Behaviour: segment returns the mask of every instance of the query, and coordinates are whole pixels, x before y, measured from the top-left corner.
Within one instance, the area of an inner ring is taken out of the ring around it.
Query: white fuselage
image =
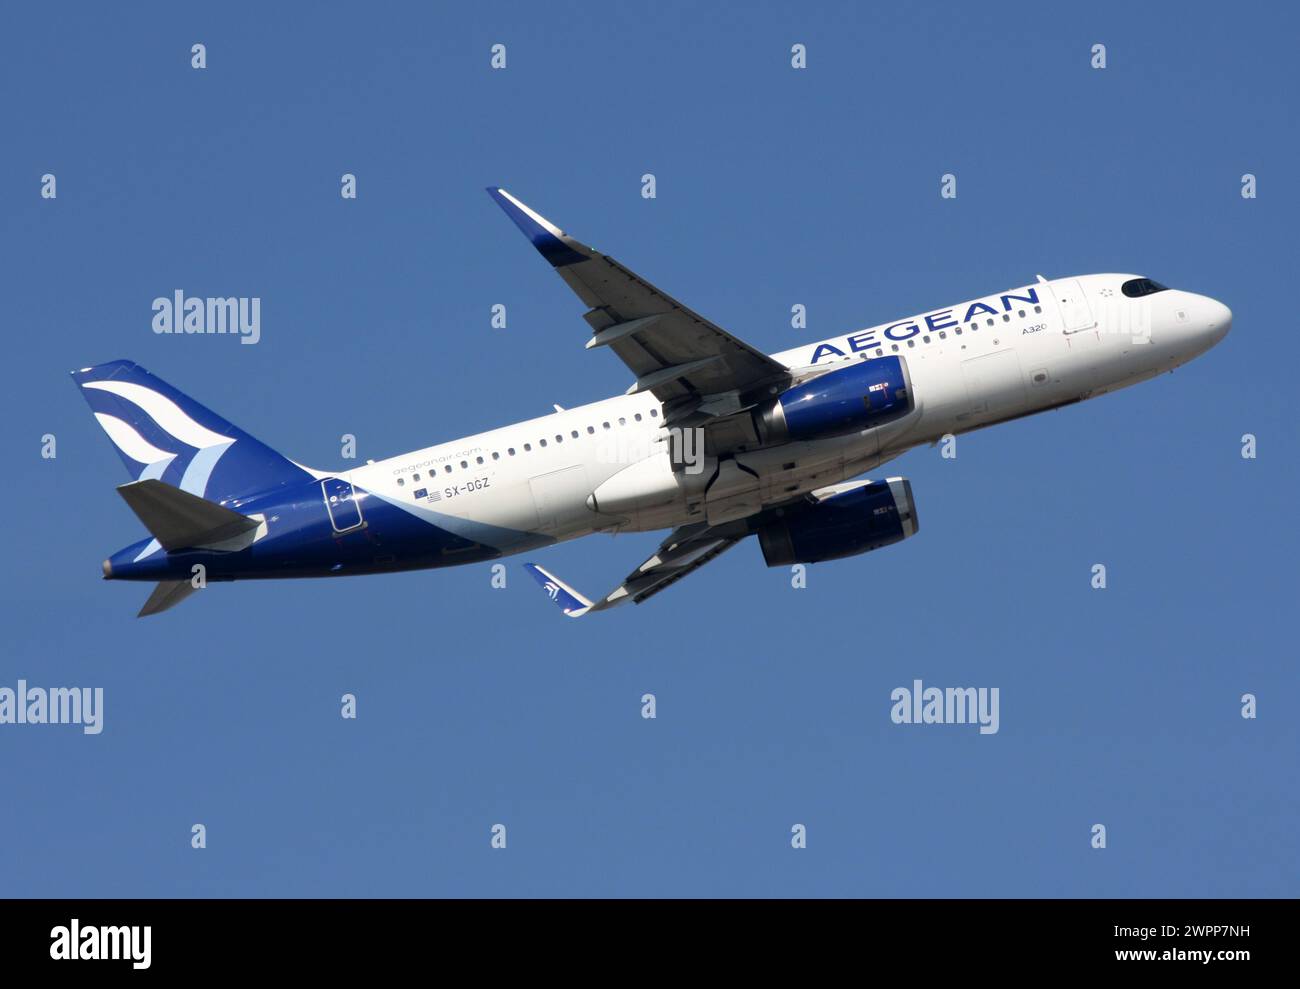
[[[661,529],[699,521],[724,522],[871,470],[912,448],[954,434],[1089,398],[1151,378],[1202,354],[1227,333],[1232,313],[1211,298],[1171,289],[1139,298],[1123,296],[1120,285],[1136,276],[1109,274],[1047,281],[774,354],[799,378],[893,353],[905,359],[916,407],[908,416],[877,428],[816,441],[734,450],[719,461],[701,455],[697,471],[678,472],[681,483],[666,484],[668,434],[660,404],[649,392],[612,398],[371,463],[342,474],[356,487],[466,537],[490,543],[506,554],[595,532]],[[605,511],[605,492],[647,491],[640,503],[620,499],[618,511]]]

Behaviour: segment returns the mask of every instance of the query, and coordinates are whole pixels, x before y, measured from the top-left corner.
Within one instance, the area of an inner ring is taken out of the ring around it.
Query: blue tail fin
[[[310,481],[313,475],[131,361],[118,360],[71,373],[96,418],[114,444],[133,480],[157,479],[213,502],[224,503],[280,486]]]

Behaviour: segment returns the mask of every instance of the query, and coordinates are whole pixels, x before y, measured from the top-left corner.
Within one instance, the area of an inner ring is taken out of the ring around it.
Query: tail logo
[[[178,487],[203,498],[209,480],[219,460],[236,439],[210,430],[196,421],[170,399],[145,386],[125,381],[104,380],[84,383],[84,389],[106,392],[134,405],[163,433],[180,444],[193,448]],[[121,418],[102,412],[95,412],[95,417],[112,441],[125,456],[144,466],[136,480],[159,479],[182,452],[161,449],[142,436],[136,428]]]

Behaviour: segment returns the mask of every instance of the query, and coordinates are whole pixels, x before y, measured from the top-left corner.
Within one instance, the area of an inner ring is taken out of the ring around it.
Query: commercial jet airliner
[[[574,617],[653,596],[753,534],[769,567],[826,561],[876,550],[915,535],[919,526],[911,485],[903,477],[851,481],[921,444],[1105,394],[1171,370],[1210,349],[1229,332],[1232,312],[1221,302],[1129,274],[1097,274],[1046,280],[768,356],[673,299],[618,262],[576,241],[501,188],[488,191],[586,307],[587,349],[609,348],[636,378],[623,395],[355,467],[322,472],[290,460],[132,362],[114,360],[72,374],[134,479],[117,490],[151,534],[102,562],[105,579],[158,582],[139,615],[163,612],[209,582],[245,579],[339,576],[432,568],[494,560],[589,534],[672,529],[655,552],[603,598],[589,599],[542,566],[525,565],[565,614]]]

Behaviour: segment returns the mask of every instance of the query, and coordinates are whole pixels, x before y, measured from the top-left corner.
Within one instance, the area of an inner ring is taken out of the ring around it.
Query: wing
[[[609,346],[638,378],[628,393],[651,391],[665,406],[669,424],[735,413],[754,404],[773,387],[781,389],[790,381],[789,369],[690,310],[614,260],[573,239],[503,189],[489,187],[488,192],[589,309],[584,317],[594,332],[586,347]]]
[[[698,569],[736,544],[748,534],[749,530],[743,522],[711,527],[701,522],[675,529],[662,543],[654,554],[624,579],[622,583],[598,602],[591,601],[554,574],[535,564],[525,564],[526,568],[568,617],[581,617],[591,611],[604,610],[629,601],[639,604]]]

